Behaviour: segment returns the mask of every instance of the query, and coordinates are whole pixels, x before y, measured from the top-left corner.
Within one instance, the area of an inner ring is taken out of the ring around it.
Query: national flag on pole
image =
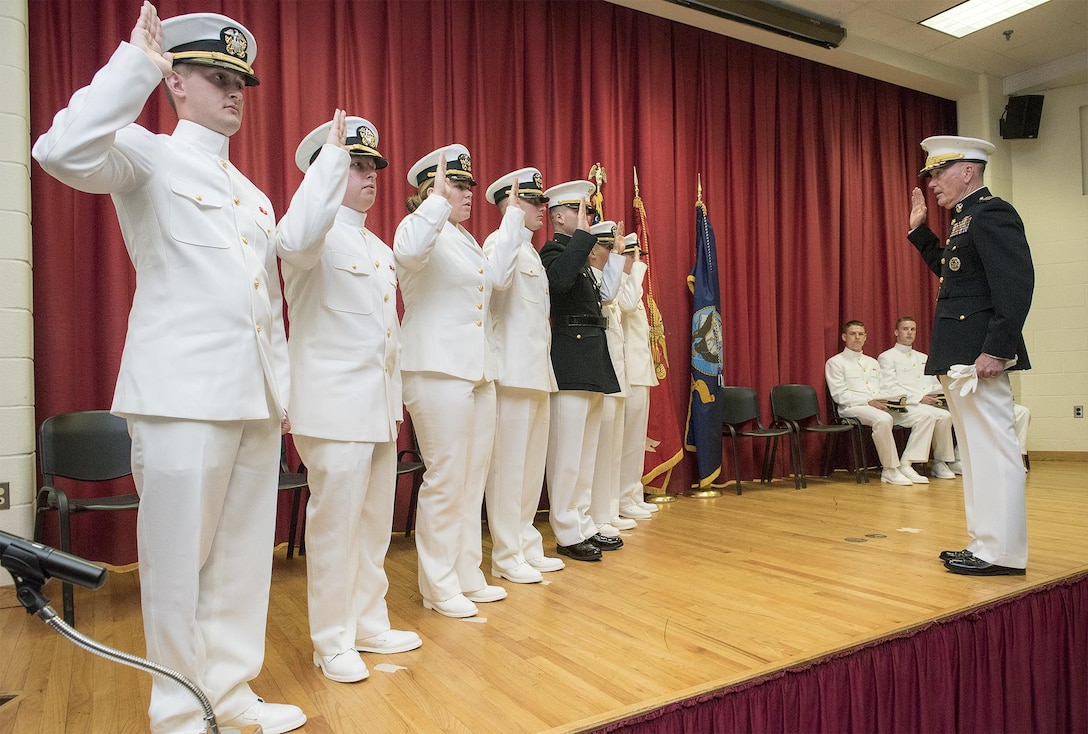
[[[696,262],[687,283],[694,296],[694,311],[692,319],[691,364],[691,391],[685,448],[696,453],[698,469],[698,481],[692,489],[708,490],[721,472],[722,451],[720,402],[716,399],[722,382],[722,331],[720,307],[720,294],[714,234],[702,199],[700,182],[696,210]]]
[[[665,495],[673,467],[683,458],[680,422],[667,382],[668,366],[668,356],[662,318],[654,297],[651,241],[645,208],[640,196],[637,173],[635,169],[633,207],[635,211],[635,228],[648,265],[645,278],[645,302],[650,331],[650,348],[658,384],[650,388],[649,395],[650,407],[647,441],[642,482],[652,494]]]

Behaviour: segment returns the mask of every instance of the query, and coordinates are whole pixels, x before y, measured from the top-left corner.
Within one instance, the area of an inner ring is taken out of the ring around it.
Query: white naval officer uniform
[[[533,524],[542,492],[550,422],[550,394],[558,390],[550,358],[551,330],[549,322],[550,302],[547,274],[532,243],[533,232],[523,226],[524,211],[513,205],[506,209],[501,227],[484,241],[484,253],[491,259],[504,235],[503,228],[516,224],[514,239],[518,244],[513,268],[507,273],[500,273],[492,296],[490,309],[493,321],[492,359],[496,367],[496,392],[497,418],[493,455],[485,489],[488,523],[492,544],[492,572],[512,572],[526,562],[544,563],[542,536]]]
[[[366,227],[367,214],[339,204],[344,197],[351,155],[337,145],[324,144],[280,223],[279,254],[281,258],[291,331],[289,342],[293,385],[289,408],[296,446],[307,468],[311,495],[307,505],[306,548],[308,607],[312,642],[317,655],[330,656],[352,649],[358,640],[388,632],[390,624],[385,598],[389,583],[383,567],[390,537],[396,487],[396,441],[403,414],[396,293],[397,277],[392,250]]]
[[[496,272],[506,268],[489,263],[480,246],[466,229],[447,220],[452,208],[445,198],[433,194],[399,223],[393,242],[404,304],[402,328],[402,367],[405,403],[410,413],[426,468],[418,500],[416,532],[420,590],[426,603],[435,604],[488,587],[480,567],[482,559],[482,501],[494,439],[496,413],[494,380],[496,371],[490,352],[490,300]],[[517,242],[513,237],[508,245],[496,247],[496,257],[513,259]]]
[[[153,134],[134,123],[163,74],[142,50],[124,41],[88,87],[79,90],[34,147],[33,155],[50,175],[83,192],[111,194],[137,280],[112,411],[127,418],[132,439],[132,474],[141,499],[137,527],[143,617],[147,658],[183,673],[201,687],[222,722],[237,717],[258,701],[247,683],[259,674],[263,661],[276,506],[280,431],[289,387],[287,351],[273,237],[275,221],[271,203],[229,160],[228,137],[188,121],[180,121],[172,135]],[[204,731],[203,715],[190,693],[172,681],[154,677],[149,712],[153,732]]]
[[[828,359],[825,365],[825,379],[833,400],[837,405],[840,416],[857,418],[864,424],[870,426],[881,464],[885,469],[896,469],[903,463],[928,461],[933,432],[936,419],[930,413],[896,414],[867,405],[869,401],[889,396],[882,385],[878,360],[845,347],[842,352]],[[901,459],[898,455],[892,431],[893,424],[912,427]]]
[[[644,502],[645,492],[642,480],[644,467],[650,404],[649,394],[650,388],[657,385],[658,381],[650,349],[650,329],[643,298],[643,285],[647,271],[647,264],[641,260],[633,264],[628,283],[638,304],[633,310],[622,312],[622,323],[624,334],[624,352],[627,377],[629,384],[625,408],[623,451],[620,467],[620,499],[621,509],[630,504],[637,506]]]
[[[605,334],[609,355],[620,388],[618,392],[606,394],[603,400],[601,425],[594,466],[589,515],[598,530],[619,516],[620,492],[620,468],[623,448],[622,444],[626,402],[629,384],[626,374],[624,354],[624,337],[622,327],[622,311],[633,309],[633,293],[628,286],[629,274],[622,272],[627,258],[614,252],[609,254],[604,270],[591,269],[601,285],[602,312],[608,322]]]
[[[920,403],[921,397],[944,390],[935,376],[925,374],[927,355],[915,350],[910,346],[897,343],[877,357],[880,368],[882,389],[893,395],[905,394],[907,398],[907,416],[914,412],[919,412],[931,414],[935,420],[932,439],[933,460],[947,463],[956,461],[952,435],[952,420],[949,411],[939,407]],[[910,458],[913,462],[927,460]],[[898,421],[896,425],[907,425]],[[901,414],[896,414],[893,419]]]

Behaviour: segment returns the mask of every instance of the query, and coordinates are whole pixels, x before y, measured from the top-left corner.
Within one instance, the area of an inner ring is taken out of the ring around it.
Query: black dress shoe
[[[957,551],[951,550],[945,550],[940,552],[939,557],[941,561],[960,560],[974,558],[973,553],[966,549]]]
[[[945,562],[946,569],[952,573],[976,576],[1025,575],[1026,570],[1022,568],[1015,568],[1002,566],[986,562],[973,556],[969,558],[952,559]]]
[[[557,545],[557,551],[560,555],[564,555],[575,560],[584,561],[599,561],[601,558],[601,550],[588,541],[582,541],[574,545],[567,546]]]
[[[602,551],[606,551],[617,550],[623,546],[623,540],[617,537],[615,538],[607,537],[597,533],[591,537],[586,541]]]

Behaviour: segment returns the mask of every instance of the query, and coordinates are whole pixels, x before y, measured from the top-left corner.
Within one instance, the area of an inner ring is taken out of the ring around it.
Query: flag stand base
[[[688,492],[687,496],[694,498],[715,498],[721,496],[721,490],[717,489],[704,489],[702,490],[695,490]]]
[[[649,494],[645,496],[645,501],[654,504],[665,504],[674,502],[678,499],[675,495],[663,494]]]

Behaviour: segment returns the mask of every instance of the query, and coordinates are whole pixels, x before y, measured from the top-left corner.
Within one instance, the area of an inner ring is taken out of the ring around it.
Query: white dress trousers
[[[963,396],[948,388],[949,380],[946,375],[939,378],[945,387],[958,441],[962,466],[966,520],[970,541],[966,548],[983,561],[1012,568],[1026,568],[1028,554],[1025,492],[1026,476],[1013,419],[1013,398],[1009,379],[1006,373],[994,378],[978,379],[976,391]]]
[[[542,536],[533,524],[543,487],[550,426],[550,392],[496,385],[497,416],[494,449],[485,491],[489,532],[492,540],[492,565],[495,569],[510,571],[530,559],[541,559],[544,555]]]
[[[147,658],[185,674],[202,688],[220,720],[239,716],[258,698],[247,683],[259,675],[263,662],[276,512],[280,419],[210,422],[126,415],[132,440],[132,474],[140,496],[137,529],[142,607]],[[202,712],[190,693],[174,682],[154,675],[149,713],[153,732],[204,732]]]
[[[626,398],[611,395],[604,395],[603,402],[600,433],[594,466],[591,495],[590,516],[596,526],[610,523],[611,519],[619,516],[620,467],[622,455],[623,428]]]
[[[357,640],[386,632],[391,628],[385,597],[389,586],[384,563],[390,541],[396,482],[396,445],[393,441],[380,443],[331,440],[295,435],[295,445],[307,467],[311,494],[306,507],[306,551],[308,608],[311,638],[316,652],[321,655],[333,655],[352,648]]]
[[[550,302],[547,274],[532,243],[532,232],[523,226],[524,212],[516,207],[507,207],[501,227],[484,241],[484,251],[490,261],[501,266],[500,242],[512,235],[518,243],[516,258],[506,274],[499,273],[491,301],[493,325],[492,356],[497,367],[496,387],[497,421],[493,454],[485,489],[488,525],[492,543],[492,567],[509,572],[529,559],[541,559],[544,554],[542,537],[533,524],[543,487],[550,421],[550,396],[557,388],[550,356],[551,330],[549,322]]]
[[[575,545],[595,535],[597,527],[589,515],[594,464],[600,435],[604,395],[596,392],[568,390],[560,390],[552,396],[550,404],[551,428],[549,433],[546,471],[550,508],[550,522],[558,545],[565,546]]]
[[[480,568],[482,557],[482,514],[484,488],[494,440],[496,410],[494,382],[488,379],[475,382],[431,372],[404,372],[403,376],[405,403],[411,415],[419,446],[427,468],[419,491],[415,529],[420,591],[426,601],[441,602],[466,592],[478,591],[487,585]]]

